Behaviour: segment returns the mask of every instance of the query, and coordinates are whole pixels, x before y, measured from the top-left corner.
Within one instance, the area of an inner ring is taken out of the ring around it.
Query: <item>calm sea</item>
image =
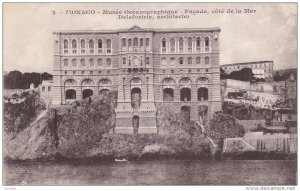
[[[269,161],[249,160],[206,161],[169,160],[171,161],[145,161],[123,162],[67,162],[16,162],[4,163],[3,171],[4,181],[4,185],[296,185],[297,161],[289,160],[280,161],[276,160]]]

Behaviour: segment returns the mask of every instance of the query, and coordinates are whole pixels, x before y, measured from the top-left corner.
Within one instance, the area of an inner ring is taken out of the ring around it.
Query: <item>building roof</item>
[[[118,33],[122,33],[127,32],[125,33],[132,32],[152,32],[156,33],[171,32],[212,32],[219,32],[221,31],[220,27],[206,28],[174,28],[162,29],[146,28],[142,28],[136,25],[128,29],[107,30],[70,30],[54,31],[53,34],[82,34],[89,33],[96,34],[109,33],[113,33],[117,34]]]
[[[233,66],[242,65],[256,64],[267,63],[273,62],[272,63],[274,62],[272,61],[257,61],[255,62],[250,62],[236,63],[221,65],[221,67]]]

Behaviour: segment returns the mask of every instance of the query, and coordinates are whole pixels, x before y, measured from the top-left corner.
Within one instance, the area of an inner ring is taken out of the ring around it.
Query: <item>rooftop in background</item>
[[[222,67],[224,66],[228,66],[243,65],[256,64],[267,63],[271,63],[269,62],[273,63],[273,61],[257,61],[255,62],[245,62],[237,63],[227,64],[221,65]]]
[[[113,33],[132,32],[184,32],[209,32],[214,31],[219,32],[221,31],[220,27],[204,28],[177,28],[171,29],[173,28],[164,29],[146,28],[142,28],[138,26],[134,26],[128,29],[124,29],[108,30],[75,30],[59,31],[55,31],[53,32],[54,34],[61,33],[75,34],[82,33],[95,33],[93,34],[100,33]]]

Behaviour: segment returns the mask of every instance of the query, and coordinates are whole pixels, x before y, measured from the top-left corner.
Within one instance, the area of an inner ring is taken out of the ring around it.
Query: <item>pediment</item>
[[[136,25],[130,28],[129,29],[128,31],[142,31],[144,30],[140,27]]]

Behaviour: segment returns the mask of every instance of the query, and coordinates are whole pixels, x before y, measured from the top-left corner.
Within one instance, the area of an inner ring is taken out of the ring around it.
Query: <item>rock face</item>
[[[38,119],[32,123],[29,127],[19,133],[15,135],[11,133],[5,131],[3,136],[4,140],[4,147],[3,154],[5,159],[20,160],[37,160],[39,159],[44,160],[48,160],[55,157],[56,151],[55,147],[53,145],[53,139],[50,134],[48,126],[49,118],[47,110],[43,110],[38,116]]]
[[[130,135],[114,134],[109,133],[115,124],[115,118],[114,109],[116,105],[117,92],[108,92],[107,94],[95,97],[74,103],[68,106],[59,107],[45,110],[37,116],[34,116],[33,122],[24,129],[17,133],[12,133],[6,130],[4,136],[4,155],[7,159],[20,160],[53,160],[58,156],[69,159],[83,159],[87,158],[108,159],[122,158],[131,159],[186,158],[207,159],[211,158],[212,144],[196,123],[192,121],[188,121],[183,117],[175,113],[169,108],[160,108],[160,113],[157,114],[158,134],[134,134]]]

